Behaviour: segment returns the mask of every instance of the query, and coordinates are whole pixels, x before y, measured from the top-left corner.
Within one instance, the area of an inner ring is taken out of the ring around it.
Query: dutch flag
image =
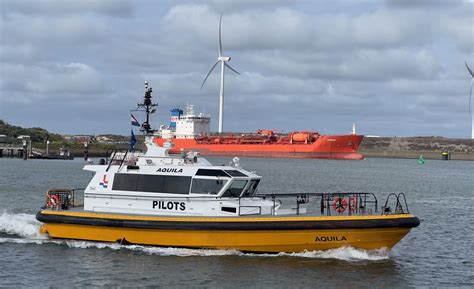
[[[134,126],[140,126],[139,122],[138,121],[133,115],[132,113],[131,115],[131,125]]]

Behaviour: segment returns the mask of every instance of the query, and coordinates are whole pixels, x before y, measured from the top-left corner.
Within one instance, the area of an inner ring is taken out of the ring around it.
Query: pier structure
[[[15,144],[12,144],[0,143],[0,158],[24,158],[28,155],[25,149],[22,145]]]

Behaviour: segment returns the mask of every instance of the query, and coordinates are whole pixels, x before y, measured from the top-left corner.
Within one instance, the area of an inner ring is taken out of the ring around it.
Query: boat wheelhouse
[[[124,213],[147,215],[213,216],[227,216],[259,214],[272,214],[274,209],[273,202],[262,199],[258,201],[252,197],[256,192],[261,177],[240,167],[237,158],[228,166],[215,166],[195,153],[188,153],[181,156],[171,156],[167,154],[168,149],[158,147],[150,138],[146,142],[148,149],[146,153],[132,156],[127,153],[118,155],[114,153],[110,161],[103,165],[86,165],[83,169],[94,172],[94,176],[84,191],[84,210],[92,212],[101,212]]]

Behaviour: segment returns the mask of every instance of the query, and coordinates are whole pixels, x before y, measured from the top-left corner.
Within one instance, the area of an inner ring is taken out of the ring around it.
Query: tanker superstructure
[[[210,132],[210,115],[201,113],[195,114],[193,105],[188,105],[184,115],[180,109],[171,110],[171,121],[168,128],[162,128],[158,137],[154,140],[159,146],[168,141],[172,141],[174,145],[170,152],[175,153],[192,150],[197,151],[204,155],[227,156],[277,157],[288,158],[312,158],[329,159],[360,160],[364,158],[357,150],[364,136],[356,134],[354,127],[351,134],[343,135],[322,135],[318,132],[306,131],[298,131],[286,133],[281,133],[274,130],[259,130],[255,133],[236,133],[214,134]]]

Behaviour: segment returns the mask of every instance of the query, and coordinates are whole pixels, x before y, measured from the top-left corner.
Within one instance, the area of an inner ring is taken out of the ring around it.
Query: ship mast
[[[151,128],[150,121],[150,115],[156,111],[157,110],[153,107],[157,107],[159,105],[156,103],[152,103],[152,87],[148,88],[148,83],[149,82],[145,81],[145,92],[144,96],[143,103],[137,103],[138,107],[145,111],[146,115],[146,120],[141,126],[140,130],[146,134],[144,135],[152,135],[155,131],[155,130]]]

